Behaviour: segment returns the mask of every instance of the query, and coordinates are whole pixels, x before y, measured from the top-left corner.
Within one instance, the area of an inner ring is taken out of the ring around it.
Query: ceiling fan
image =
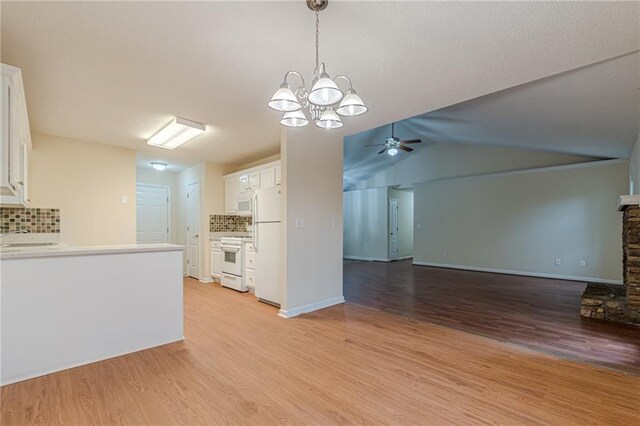
[[[391,156],[394,156],[398,154],[399,150],[402,150],[408,152],[412,152],[414,149],[405,145],[411,144],[422,143],[422,140],[418,139],[406,140],[402,141],[397,137],[395,137],[394,130],[394,123],[392,123],[392,133],[391,137],[386,138],[384,144],[366,145],[364,147],[385,146],[382,150],[377,153],[382,154],[386,152]]]

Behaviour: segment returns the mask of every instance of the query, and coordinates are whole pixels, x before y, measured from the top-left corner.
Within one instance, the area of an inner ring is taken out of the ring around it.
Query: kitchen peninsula
[[[181,340],[183,336],[183,246],[168,244],[132,245],[110,246],[11,248],[0,251],[1,283],[0,289],[1,343],[1,381],[2,385]]]

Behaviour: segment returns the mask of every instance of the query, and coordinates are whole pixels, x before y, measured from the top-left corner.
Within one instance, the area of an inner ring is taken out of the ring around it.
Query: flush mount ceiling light
[[[148,144],[162,148],[169,149],[174,149],[204,132],[206,128],[204,124],[177,117],[169,123],[149,139],[147,141]]]
[[[150,163],[153,168],[158,171],[162,171],[166,169],[167,165],[167,163],[159,162],[152,162]]]
[[[311,90],[307,91],[306,85],[302,74],[292,70],[287,72],[282,83],[267,105],[271,108],[285,113],[280,122],[283,126],[294,127],[306,126],[309,122],[309,118],[315,122],[316,126],[326,129],[341,128],[343,124],[339,116],[356,116],[366,113],[368,109],[352,87],[351,79],[343,75],[339,75],[332,80],[325,68],[325,64],[319,62],[319,12],[325,9],[328,4],[328,0],[306,0],[308,8],[315,12],[316,18],[315,70]],[[291,75],[298,76],[302,84],[293,90],[286,79]],[[336,81],[343,79],[349,84],[346,94],[337,86]]]

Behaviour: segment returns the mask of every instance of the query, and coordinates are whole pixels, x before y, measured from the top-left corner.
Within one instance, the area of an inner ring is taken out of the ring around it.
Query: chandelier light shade
[[[285,112],[295,111],[301,109],[301,106],[297,100],[295,95],[286,82],[283,82],[280,87],[273,96],[271,100],[268,104],[269,107],[275,110]]]
[[[391,148],[387,150],[388,155],[393,156],[397,155],[399,151],[398,150],[397,148]]]
[[[319,62],[319,12],[327,7],[329,0],[306,0],[307,5],[316,15],[316,25],[315,66],[311,91],[307,90],[304,78],[301,73],[291,70],[285,74],[284,81],[268,103],[269,108],[285,113],[279,122],[284,126],[291,127],[301,127],[307,125],[311,120],[315,122],[316,126],[325,129],[334,129],[344,126],[339,115],[346,117],[358,116],[368,111],[361,97],[357,95],[349,78],[341,74],[333,79],[325,71],[325,64]],[[293,90],[286,79],[292,75],[298,76],[302,84]],[[347,81],[348,85],[346,92],[338,87],[337,82],[342,79]]]
[[[369,110],[364,104],[362,100],[353,89],[349,89],[343,99],[336,111],[339,114],[343,116],[357,116],[365,113]]]
[[[316,126],[325,129],[334,129],[339,128],[343,126],[343,124],[340,118],[332,108],[327,108],[316,122]]]
[[[308,125],[309,121],[304,114],[302,110],[298,110],[285,113],[280,122],[283,125],[289,127],[302,127]]]
[[[341,101],[344,95],[333,80],[332,81],[327,73],[323,73],[320,79],[317,80],[313,86],[308,96],[308,101],[313,104],[319,106],[324,107],[333,105]]]

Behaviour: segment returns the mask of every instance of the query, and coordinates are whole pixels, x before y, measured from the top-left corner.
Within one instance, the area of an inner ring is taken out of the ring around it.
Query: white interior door
[[[188,184],[187,189],[187,272],[189,276],[200,279],[199,265],[200,261],[200,182]]]
[[[169,188],[164,186],[160,186],[141,184],[137,184],[136,189],[137,227],[137,242],[141,244],[156,243],[167,243],[169,240]]]
[[[390,259],[398,259],[398,199],[389,199],[389,245]]]

